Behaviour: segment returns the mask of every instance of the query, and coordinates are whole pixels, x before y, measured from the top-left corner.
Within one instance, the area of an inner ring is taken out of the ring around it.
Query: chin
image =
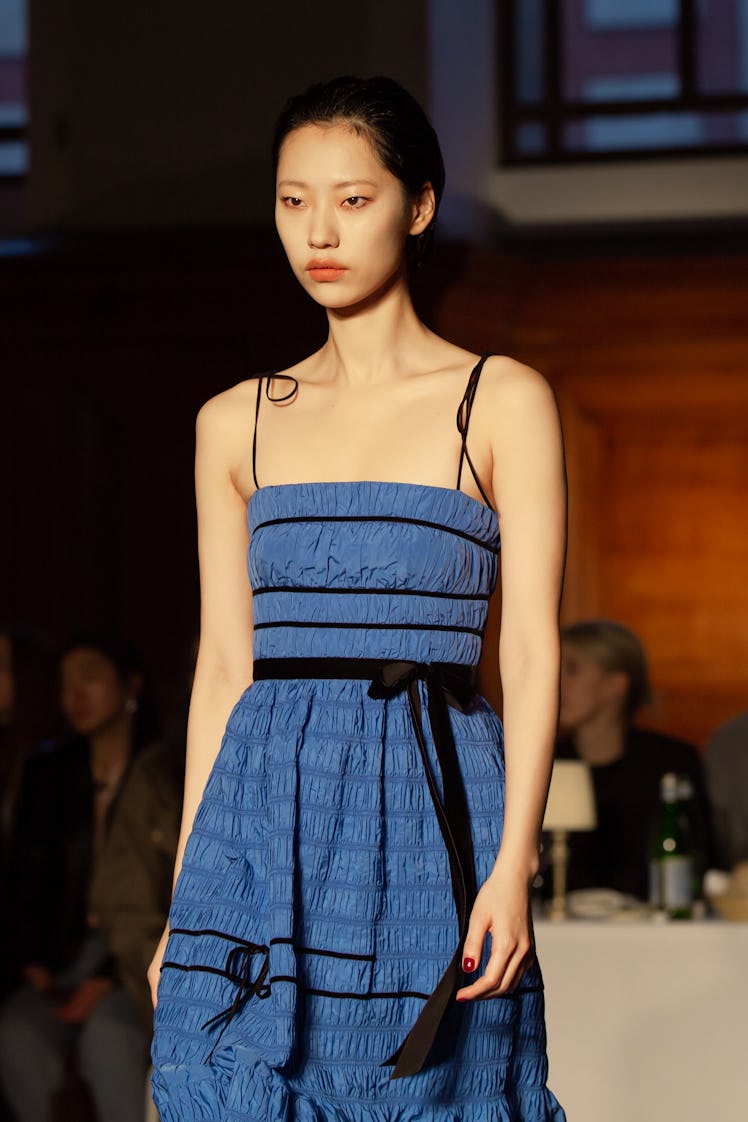
[[[356,305],[362,302],[358,298],[340,290],[334,291],[332,283],[327,286],[317,286],[313,289],[306,288],[307,292],[318,305],[324,308],[332,310],[342,310]]]
[[[327,310],[341,312],[356,312],[374,304],[389,292],[401,275],[401,269],[395,266],[390,272],[370,279],[369,285],[361,284],[361,277],[358,284],[352,283],[350,276],[334,281],[323,283],[314,282],[307,275],[305,270],[295,275],[308,295],[319,305]]]
[[[73,732],[77,735],[87,737],[94,735],[102,728],[105,723],[99,718],[90,716],[76,718],[75,720],[68,718],[68,722]]]

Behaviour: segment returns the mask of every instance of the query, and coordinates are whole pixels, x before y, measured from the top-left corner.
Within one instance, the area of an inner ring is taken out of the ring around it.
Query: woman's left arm
[[[554,394],[537,372],[510,359],[498,358],[487,362],[481,423],[491,425],[490,440],[493,453],[492,487],[501,527],[502,614],[499,653],[503,698],[506,777],[505,807],[501,846],[492,872],[480,889],[472,913],[463,957],[479,964],[486,933],[491,935],[491,954],[483,975],[457,992],[458,1000],[501,995],[517,983],[533,954],[529,898],[532,881],[538,869],[540,836],[551,771],[558,716],[560,644],[559,639],[559,609],[566,549],[566,482],[561,427]]]

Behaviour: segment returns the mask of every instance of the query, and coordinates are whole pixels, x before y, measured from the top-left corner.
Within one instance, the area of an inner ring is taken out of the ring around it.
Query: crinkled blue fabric
[[[536,964],[513,995],[452,1006],[427,1064],[418,1074],[394,1080],[383,1062],[402,1042],[454,952],[459,937],[448,860],[426,783],[405,693],[386,700],[369,698],[365,679],[261,679],[248,686],[233,710],[195,818],[172,902],[154,1026],[152,1091],[162,1122],[238,1119],[271,1122],[565,1122],[564,1112],[547,1086],[542,976]],[[460,491],[403,482],[277,484],[256,491],[249,503],[249,576],[253,591],[254,657],[335,656],[478,663],[489,598],[497,579],[499,530],[496,512]],[[470,811],[478,884],[488,875],[499,847],[503,819],[504,767],[502,728],[497,714],[478,694],[465,712],[448,709]],[[242,968],[256,982],[264,964],[267,977],[229,1016]],[[433,740],[426,720],[423,729],[436,772]],[[481,970],[491,949],[487,938]]]

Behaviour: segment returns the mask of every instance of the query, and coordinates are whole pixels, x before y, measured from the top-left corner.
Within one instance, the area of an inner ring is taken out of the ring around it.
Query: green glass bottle
[[[707,864],[706,835],[702,816],[696,800],[693,782],[689,775],[679,774],[678,781],[679,814],[683,817],[684,829],[690,836],[693,878],[693,904],[703,901],[703,882]]]
[[[650,905],[674,920],[691,918],[694,894],[694,870],[693,847],[688,818],[683,812],[679,799],[679,776],[674,773],[665,773],[660,780],[660,806],[653,831],[650,852]]]

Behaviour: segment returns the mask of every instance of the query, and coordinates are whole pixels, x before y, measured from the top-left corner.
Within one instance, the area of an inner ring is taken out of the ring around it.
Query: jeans
[[[100,1122],[143,1122],[145,1077],[148,1068],[150,1041],[128,992],[121,988],[110,991],[99,1001],[86,1021],[79,1025],[68,1025],[58,1020],[44,997],[31,987],[25,985],[12,993],[0,1007],[0,1078],[5,1096],[18,1122],[49,1122],[50,1097],[64,1082],[69,1053],[74,1050],[78,1071],[89,1087]]]

